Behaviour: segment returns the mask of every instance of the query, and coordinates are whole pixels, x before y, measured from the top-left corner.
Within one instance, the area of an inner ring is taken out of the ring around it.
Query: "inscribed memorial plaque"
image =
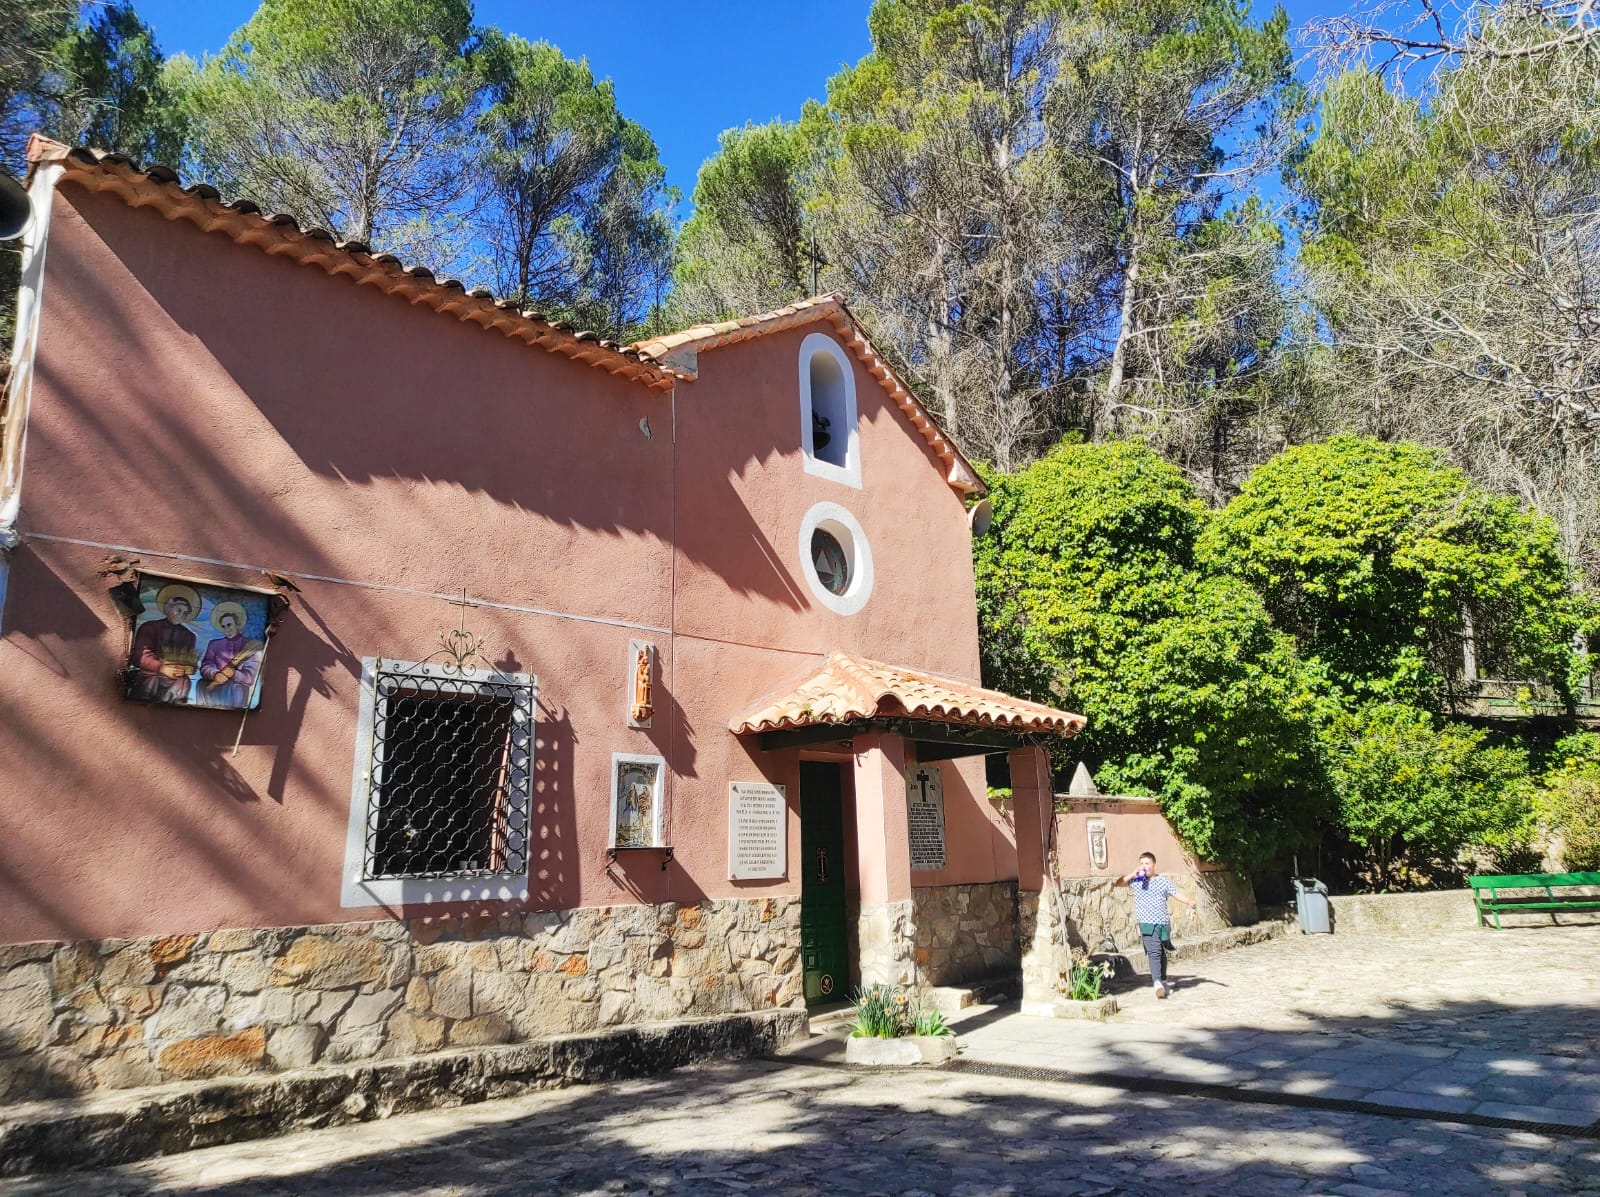
[[[783,878],[787,871],[787,807],[784,787],[766,782],[730,782],[729,787],[729,877],[733,880]]]
[[[906,773],[911,869],[916,870],[933,870],[946,868],[945,828],[941,773],[937,765],[915,764],[907,768]]]

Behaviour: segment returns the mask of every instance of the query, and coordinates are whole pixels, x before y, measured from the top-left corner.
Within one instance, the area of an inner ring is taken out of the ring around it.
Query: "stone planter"
[[[1105,1021],[1118,1011],[1117,1000],[1109,995],[1093,1001],[1077,1001],[1059,997],[1051,1001],[1034,1002],[1024,1001],[1021,1006],[1021,1013],[1027,1016],[1049,1018]]]
[[[846,1063],[862,1065],[912,1066],[924,1064],[942,1064],[955,1057],[958,1051],[956,1038],[952,1036],[910,1036],[891,1039],[852,1037],[846,1039]]]

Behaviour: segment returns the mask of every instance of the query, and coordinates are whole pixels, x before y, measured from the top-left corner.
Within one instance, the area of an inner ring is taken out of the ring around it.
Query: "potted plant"
[[[940,1011],[923,1005],[919,995],[896,987],[881,984],[865,987],[856,994],[846,1047],[846,1061],[853,1064],[898,1065],[939,1064],[955,1057],[957,1049],[954,1033]]]
[[[1040,1009],[1037,1013],[1059,1018],[1073,1018],[1103,1021],[1118,1011],[1116,998],[1102,993],[1103,984],[1114,974],[1114,967],[1107,961],[1093,959],[1085,950],[1074,948],[1071,954],[1068,967],[1062,971],[1061,986],[1064,995],[1052,1003],[1048,1012]]]

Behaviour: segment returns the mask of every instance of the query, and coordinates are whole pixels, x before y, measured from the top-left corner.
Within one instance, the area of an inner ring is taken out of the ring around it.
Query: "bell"
[[[21,182],[7,172],[0,170],[0,241],[17,239],[22,235],[31,221],[32,207],[26,191]]]

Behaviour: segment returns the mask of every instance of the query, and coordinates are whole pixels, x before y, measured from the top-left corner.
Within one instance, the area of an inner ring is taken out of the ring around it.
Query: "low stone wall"
[[[1390,894],[1338,895],[1329,898],[1334,934],[1354,934],[1472,927],[1478,923],[1472,890],[1470,889]],[[1550,926],[1553,920],[1548,912],[1507,912],[1500,913],[1501,926],[1506,928]],[[1557,912],[1556,921],[1562,924],[1586,924],[1600,922],[1600,911]],[[1600,897],[1600,890],[1595,887],[1571,887],[1557,892]],[[1486,926],[1493,929],[1492,917]]]
[[[1018,971],[1020,964],[1016,920],[1017,888],[1014,880],[994,883],[926,887],[913,889],[914,941],[919,984],[941,986]]]
[[[803,1009],[784,1009],[541,1039],[527,1044],[448,1050],[422,1056],[350,1065],[325,1065],[262,1077],[228,1077],[171,1086],[30,1103],[0,1113],[0,1177],[124,1163],[153,1155],[284,1134],[311,1126],[324,1127],[381,1119],[402,1113],[510,1097],[533,1090],[656,1074],[700,1061],[766,1055],[807,1033]]]
[[[0,946],[0,1100],[14,1101],[183,1080],[304,1068],[313,1064],[386,1059],[665,1020],[803,1006],[798,898],[711,901],[697,905],[623,906],[484,918],[367,922],[296,928],[242,929],[155,938]]]
[[[1138,952],[1141,942],[1129,890],[1116,888],[1113,879],[1102,877],[1062,878],[1061,885],[1072,943],[1093,952],[1106,951],[1111,943],[1121,952]],[[1174,937],[1180,939],[1216,932],[1232,926],[1254,923],[1259,916],[1250,885],[1228,869],[1171,875],[1179,889],[1195,899],[1199,908],[1196,912],[1179,903],[1171,902]]]

